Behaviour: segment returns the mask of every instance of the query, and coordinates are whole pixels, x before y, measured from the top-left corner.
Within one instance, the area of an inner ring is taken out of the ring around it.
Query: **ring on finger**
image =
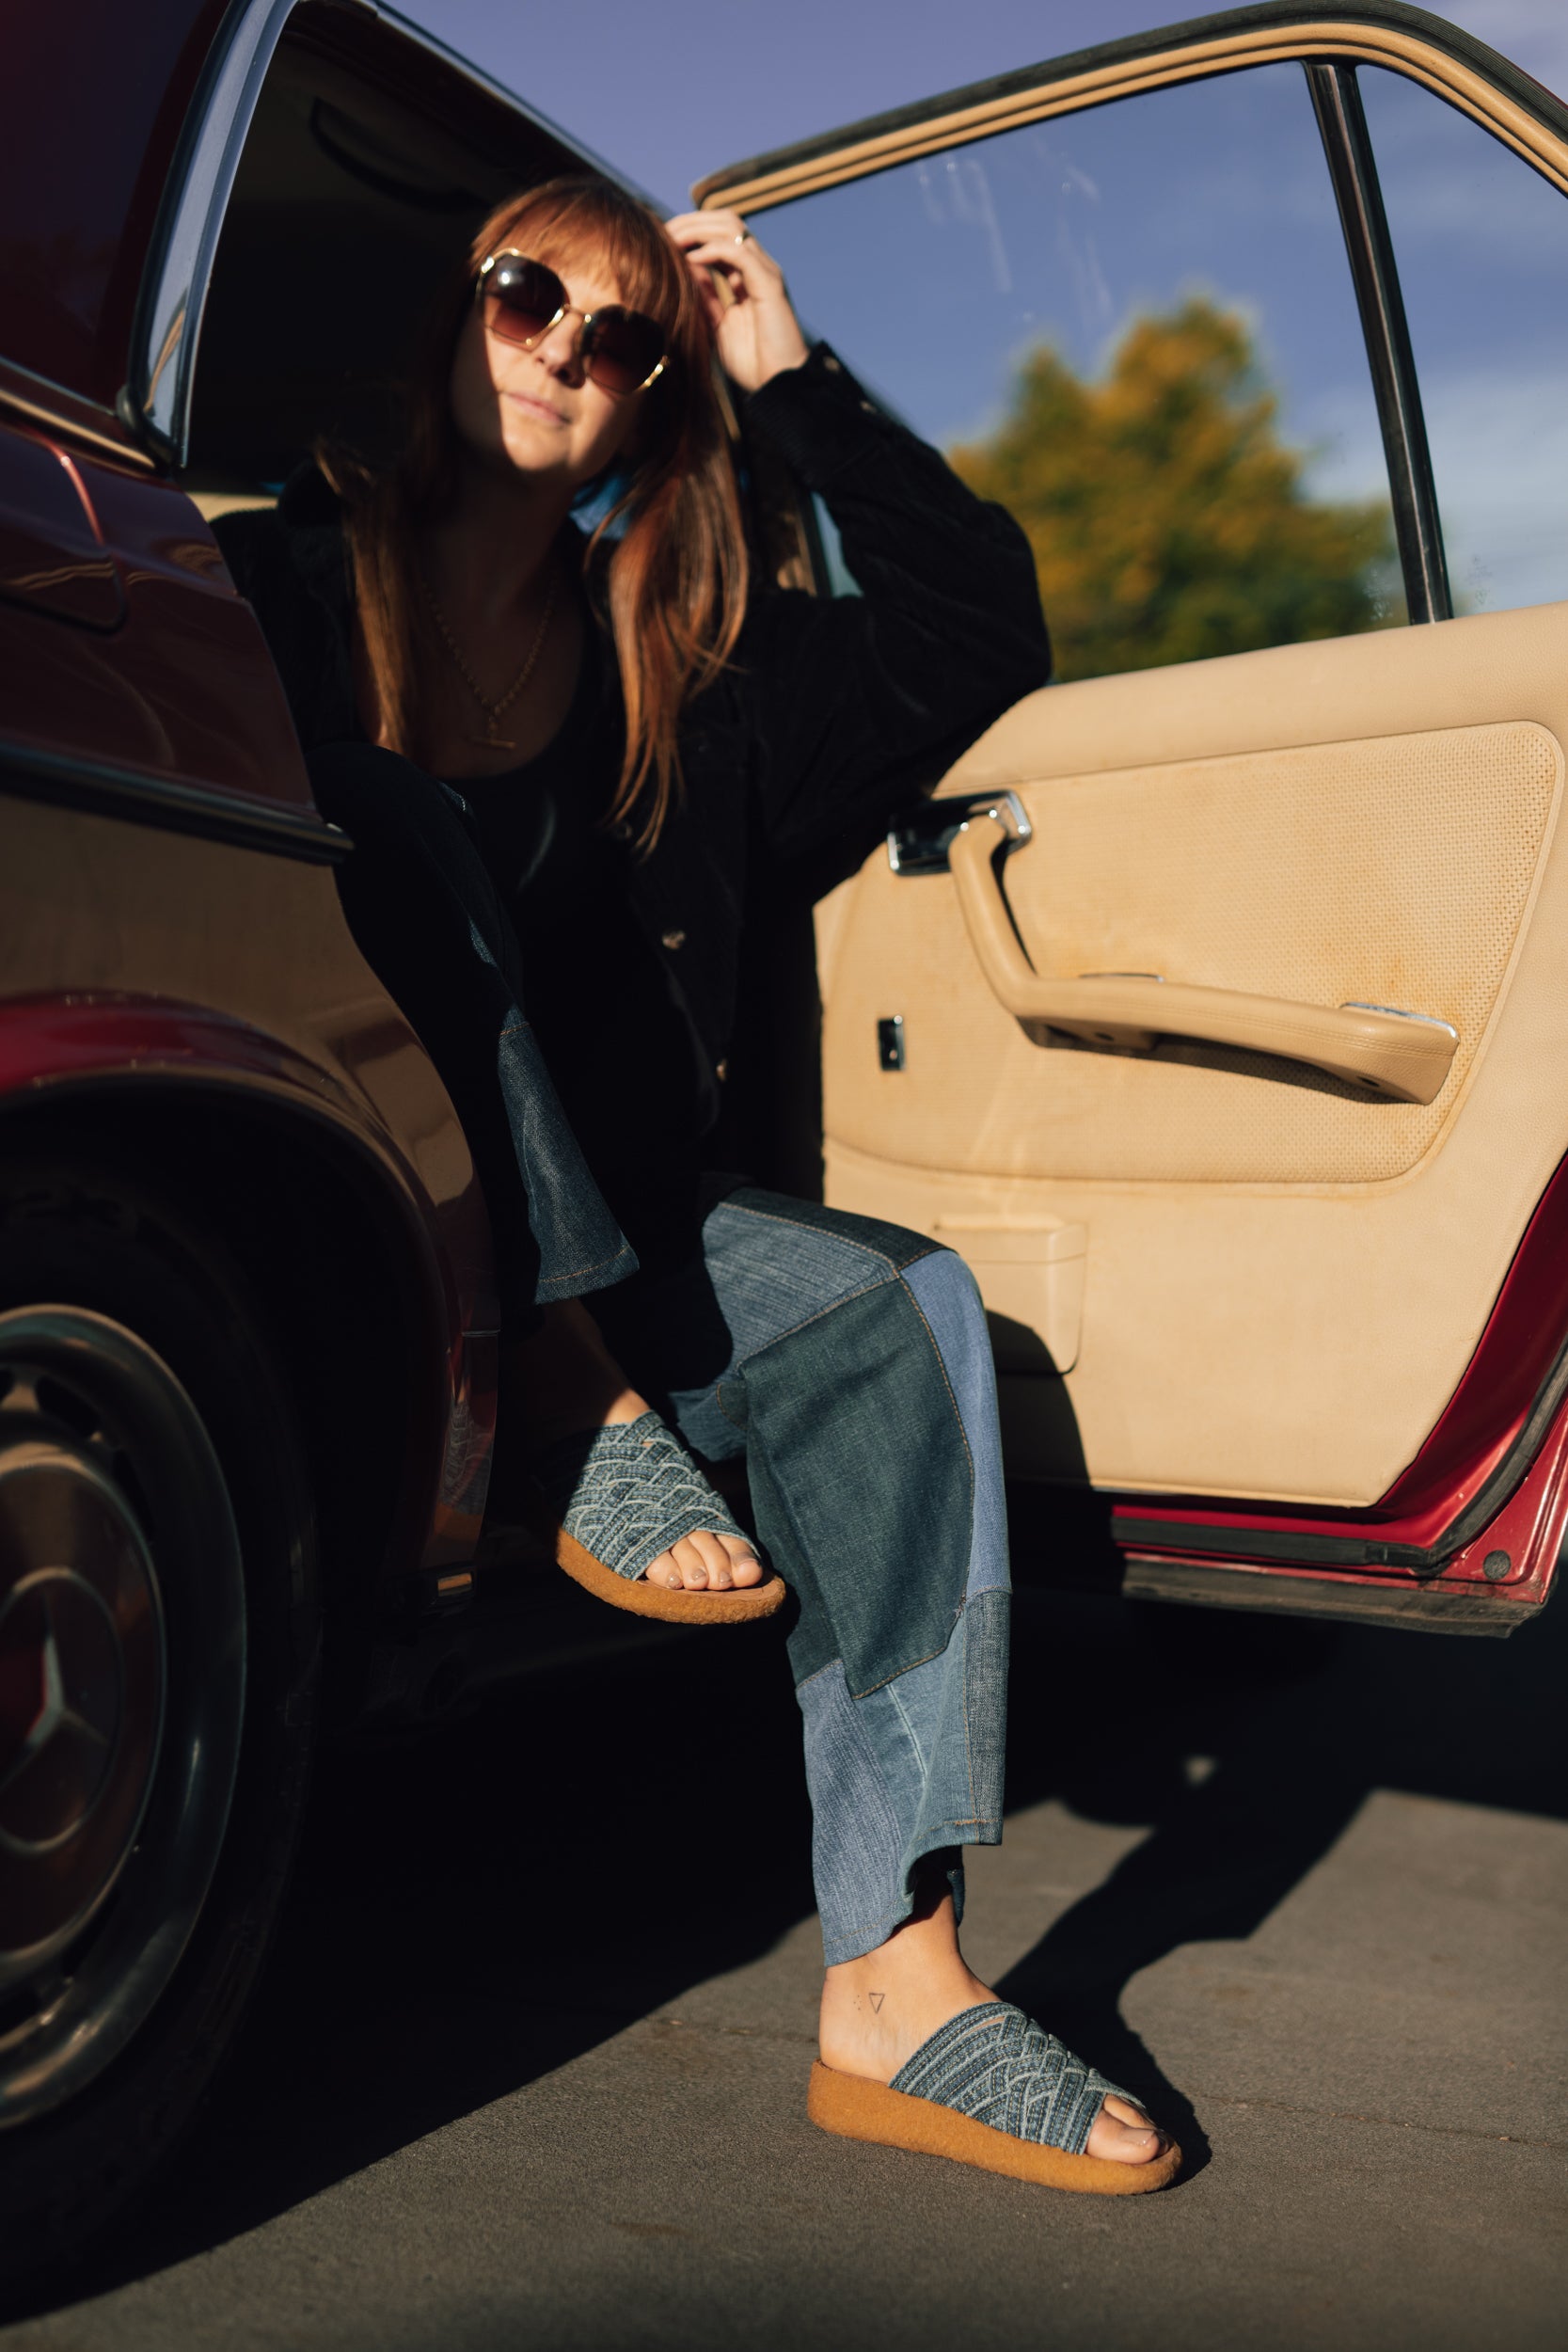
[[[752,233],[749,229],[745,229],[736,237],[735,241],[737,246],[742,246],[748,242],[752,241]]]

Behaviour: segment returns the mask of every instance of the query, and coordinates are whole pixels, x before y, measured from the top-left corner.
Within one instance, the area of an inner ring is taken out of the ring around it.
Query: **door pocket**
[[[1072,1370],[1079,1354],[1088,1233],[1083,1224],[1049,1222],[1022,1225],[1015,1221],[949,1220],[938,1218],[935,1231],[942,1242],[962,1257],[976,1279],[987,1314],[998,1371],[1061,1375]]]

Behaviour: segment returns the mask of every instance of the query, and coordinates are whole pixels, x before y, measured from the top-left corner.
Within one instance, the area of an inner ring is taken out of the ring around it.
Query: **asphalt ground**
[[[819,1962],[793,1697],[772,1629],[670,1636],[650,1651],[555,1672],[420,1743],[337,1748],[325,1756],[287,1929],[241,2049],[196,2140],[140,2217],[56,2299],[0,2327],[3,2352],[159,2352],[186,2345],[355,2352],[619,2352],[619,2347],[1071,2346],[1071,2351],[1560,2352],[1568,2342],[1568,1601],[1507,1644],[1025,1596],[1019,1597],[1006,1842],[974,1859],[966,1944],[975,1966],[1146,2099],[1190,2152],[1184,2184],[1155,2199],[1076,2199],[818,2135],[803,2115]]]

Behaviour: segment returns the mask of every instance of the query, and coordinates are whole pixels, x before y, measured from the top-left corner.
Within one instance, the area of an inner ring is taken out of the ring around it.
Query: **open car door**
[[[1063,1568],[1114,1555],[1128,1591],[1498,1632],[1527,1622],[1548,1592],[1568,1511],[1568,844],[1558,836],[1568,720],[1568,110],[1482,46],[1414,8],[1268,5],[1035,68],[715,175],[698,199],[742,208],[786,269],[811,328],[1027,530],[1036,549],[1061,680],[1010,710],[819,912],[827,1199],[936,1234],[969,1260],[991,1313],[1011,1477],[1046,1498]],[[851,594],[824,516],[802,510],[823,587]]]

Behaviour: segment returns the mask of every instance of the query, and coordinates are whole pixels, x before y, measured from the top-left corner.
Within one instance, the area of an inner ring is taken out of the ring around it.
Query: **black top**
[[[701,1110],[705,1079],[689,1024],[664,963],[629,916],[622,878],[623,853],[601,824],[618,781],[624,743],[605,675],[608,649],[589,628],[573,705],[556,737],[535,758],[499,775],[446,778],[468,804],[482,853],[512,919],[521,952],[523,1005],[594,1178],[646,1271],[684,1260],[695,1245],[700,1183]]]
[[[689,707],[678,736],[683,794],[651,854],[637,856],[628,824],[595,844],[578,829],[586,806],[560,778],[571,748],[560,741],[525,773],[542,778],[562,824],[561,857],[576,856],[588,918],[564,937],[549,892],[524,887],[518,917],[538,980],[524,1009],[539,1024],[558,1083],[632,1238],[651,1222],[615,1196],[635,1151],[643,1184],[656,1184],[654,1152],[630,1141],[632,1122],[589,1083],[607,1029],[592,956],[611,955],[636,986],[616,999],[625,1035],[617,1084],[652,1086],[657,1119],[677,1121],[687,1168],[716,1118],[736,1019],[741,925],[760,884],[800,871],[828,853],[864,854],[898,807],[929,784],[1011,703],[1047,680],[1051,660],[1031,548],[1012,517],[969,492],[940,456],[876,405],[825,344],[800,367],[779,374],[744,403],[747,439],[762,443],[828,505],[860,596],[832,599],[757,585],[731,667]],[[258,611],[305,747],[361,739],[352,675],[352,587],[338,503],[319,471],[309,467],[292,479],[274,513],[234,513],[214,527],[237,586]],[[578,755],[603,809],[623,724],[613,661],[604,658],[598,714],[609,741]],[[496,855],[515,862],[517,880],[533,836],[508,837],[516,799],[462,783]]]

